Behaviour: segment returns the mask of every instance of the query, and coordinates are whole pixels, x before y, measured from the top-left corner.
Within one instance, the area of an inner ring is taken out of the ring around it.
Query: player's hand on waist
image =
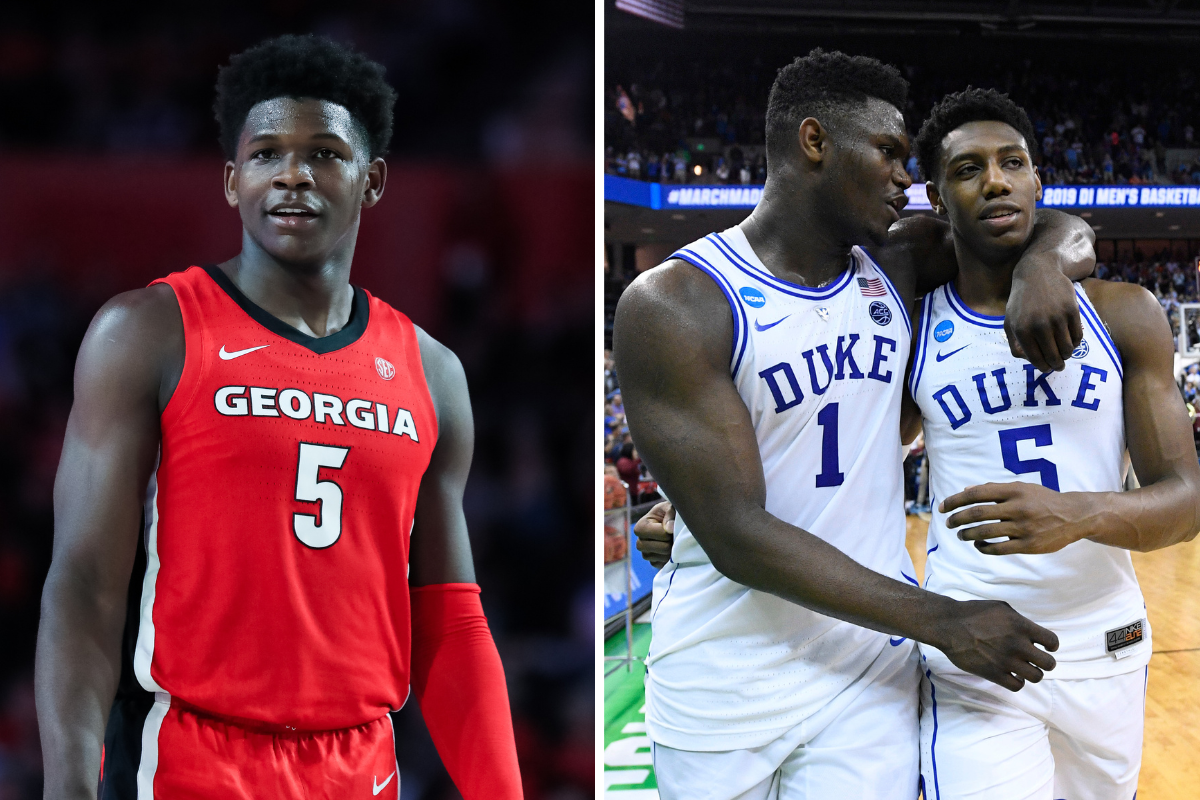
[[[1005,603],[996,601],[951,601],[946,618],[941,624],[944,635],[939,637],[943,641],[934,644],[959,668],[984,678],[1014,692],[1020,690],[1026,682],[1040,682],[1046,672],[1054,668],[1056,661],[1047,651],[1056,651],[1059,645],[1057,635],[1022,616]]]
[[[944,513],[954,512],[945,520],[949,529],[959,528],[958,536],[961,540],[973,542],[978,551],[989,555],[1040,554],[1055,552],[1088,535],[1090,527],[1087,521],[1089,515],[1099,510],[1101,505],[1098,495],[1078,492],[1060,493],[1037,484],[1015,482],[1011,483],[991,483],[970,487],[942,501],[938,509]]]
[[[1037,268],[1031,267],[1015,271],[1004,320],[1004,328],[1013,357],[1026,359],[1043,372],[1063,370],[1074,349],[1082,340],[1083,332],[1073,283],[1055,265]]]
[[[671,503],[663,502],[655,505],[635,524],[634,531],[637,538],[636,547],[655,569],[660,569],[670,560],[674,537],[675,509]]]

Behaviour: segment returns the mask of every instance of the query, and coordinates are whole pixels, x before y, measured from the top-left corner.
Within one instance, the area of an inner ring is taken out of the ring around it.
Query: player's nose
[[[279,189],[294,189],[310,188],[313,184],[313,177],[311,167],[305,159],[289,154],[279,159],[279,167],[272,180],[273,187]]]
[[[994,197],[1011,193],[1012,187],[1007,172],[997,163],[989,163],[985,170],[983,177],[983,192],[985,197]]]

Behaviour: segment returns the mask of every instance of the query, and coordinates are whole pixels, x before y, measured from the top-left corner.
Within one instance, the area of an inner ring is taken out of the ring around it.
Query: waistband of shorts
[[[168,697],[171,709],[194,716],[206,724],[227,726],[251,733],[288,737],[301,737],[365,729],[385,721],[388,713],[361,723],[340,728],[310,728],[220,714],[196,706],[177,696],[158,692],[152,693],[156,702],[164,695]]]

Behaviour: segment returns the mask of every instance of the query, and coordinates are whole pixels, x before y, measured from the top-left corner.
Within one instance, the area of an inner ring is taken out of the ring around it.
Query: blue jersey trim
[[[902,301],[899,293],[890,278],[870,253],[865,248],[859,247],[866,256],[870,259],[874,269],[880,275],[891,294],[897,303],[899,308],[904,312],[902,316],[911,339],[914,333],[907,312],[907,305]]]
[[[734,334],[731,349],[731,376],[736,379],[749,337],[749,327],[748,318],[736,299],[733,287],[725,276],[708,262],[693,251],[682,249],[670,256],[686,261],[701,270],[716,282],[730,305],[734,320]]]
[[[928,352],[928,340],[931,328],[934,302],[934,297],[932,293],[922,299],[922,312],[920,352],[919,362],[915,362],[916,368],[910,388],[910,392],[915,402],[917,392]]]
[[[657,611],[665,600],[673,584],[673,580],[679,566],[676,566],[672,571],[669,579],[668,586],[658,604],[654,608],[651,614],[651,620],[652,622],[657,612]]]
[[[1076,286],[1076,293],[1079,300],[1081,315],[1093,330],[1116,368],[1119,377],[1123,379],[1123,372],[1119,351],[1086,295]]]
[[[719,234],[714,233],[705,238],[721,251],[735,268],[773,289],[795,297],[812,300],[823,300],[834,296],[848,285],[855,270],[853,264],[830,286],[818,288],[806,287],[777,278],[770,273],[757,268],[736,252]]]
[[[916,317],[916,325],[913,335],[910,355],[911,363],[908,379],[908,387],[911,395],[913,391],[914,381],[922,336],[923,326],[923,322],[922,317],[924,309],[924,297],[916,305],[917,314]]]
[[[916,579],[906,574],[901,571],[901,574],[904,578],[915,586],[920,586]]]
[[[953,281],[944,286],[944,293],[952,310],[967,322],[981,327],[993,329],[1003,329],[1004,316],[983,315],[970,309],[962,300],[956,289]]]
[[[932,713],[934,721],[934,729],[931,744],[931,758],[934,781],[935,793],[933,800],[940,800],[940,788],[938,780],[936,757],[936,743],[938,728],[937,708],[935,688],[932,679],[931,671],[926,668],[926,677],[930,684]]]

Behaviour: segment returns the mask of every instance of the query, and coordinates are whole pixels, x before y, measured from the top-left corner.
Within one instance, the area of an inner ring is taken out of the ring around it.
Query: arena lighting
[[[697,176],[701,175],[702,171],[702,167],[698,164],[693,167],[693,173]]]

